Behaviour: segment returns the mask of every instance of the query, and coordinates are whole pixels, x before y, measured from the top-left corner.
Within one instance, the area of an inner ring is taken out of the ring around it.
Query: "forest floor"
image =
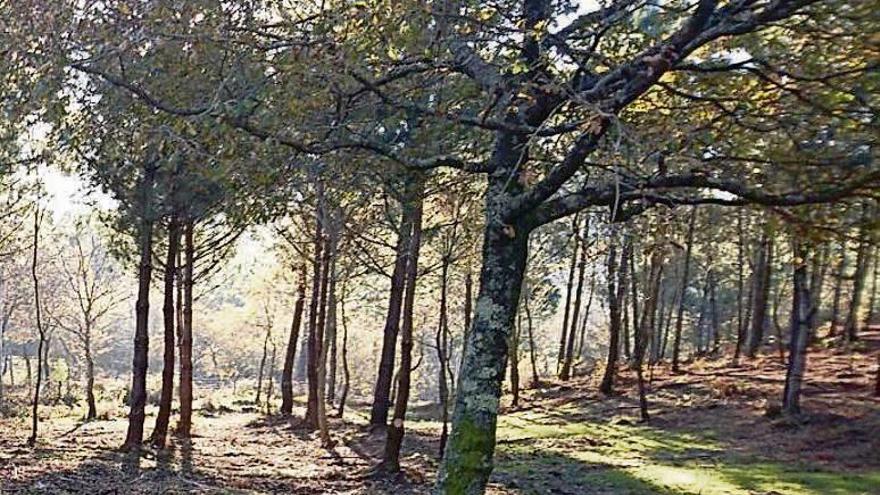
[[[736,367],[727,360],[688,362],[684,374],[673,374],[661,367],[654,368],[649,393],[652,417],[648,423],[637,422],[638,411],[631,372],[622,372],[617,395],[607,398],[596,393],[595,378],[583,377],[564,384],[548,383],[524,392],[519,409],[506,408],[499,424],[496,466],[489,492],[496,494],[668,494],[817,495],[880,494],[880,400],[871,396],[880,348],[880,328],[866,333],[854,352],[821,347],[811,350],[802,405],[805,413],[796,420],[775,415],[785,376],[778,354],[770,353]],[[315,434],[296,427],[296,420],[268,417],[231,404],[196,416],[197,435],[190,441],[173,440],[165,452],[144,450],[139,456],[116,451],[125,434],[124,418],[83,424],[75,418],[59,418],[44,422],[36,450],[24,446],[28,428],[24,419],[0,420],[0,493],[396,493],[428,493],[436,470],[439,424],[430,418],[431,408],[415,408],[405,443],[405,479],[392,481],[372,479],[369,472],[382,450],[383,434],[366,432],[363,408],[355,405],[344,421],[332,419],[333,437],[339,442],[332,454],[322,449]]]

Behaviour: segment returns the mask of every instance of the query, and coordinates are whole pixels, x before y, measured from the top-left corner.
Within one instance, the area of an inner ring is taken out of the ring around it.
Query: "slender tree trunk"
[[[765,329],[767,321],[767,313],[772,269],[773,245],[773,237],[765,231],[761,240],[755,272],[755,280],[752,327],[748,344],[747,354],[748,358],[754,358],[757,352],[763,343]]]
[[[610,334],[609,341],[608,356],[600,390],[603,394],[608,395],[612,394],[619,356],[619,343],[622,324],[622,317],[625,313],[625,308],[621,307],[621,301],[625,297],[629,251],[632,244],[627,240],[618,261],[616,253],[616,240],[612,239],[609,248],[607,266],[607,274],[609,317],[609,330]]]
[[[267,321],[266,326],[261,358],[258,370],[258,377],[254,402],[258,407],[261,403],[261,400],[263,385],[264,372],[268,357],[269,349],[269,343],[271,336],[271,322]],[[268,315],[268,309],[267,311],[267,317]]]
[[[409,247],[413,228],[413,211],[412,198],[407,184],[407,190],[404,194],[403,208],[396,249],[396,257],[391,279],[391,287],[389,293],[389,304],[383,334],[383,341],[370,418],[370,426],[386,426],[390,403],[390,393],[394,370],[394,363],[396,355],[396,345],[399,332],[405,280],[405,276],[407,268]]]
[[[177,219],[173,215],[168,224],[168,243],[164,274],[164,289],[163,312],[164,338],[162,381],[159,409],[154,430],[151,437],[151,442],[154,447],[161,449],[165,446],[170,418],[173,393],[174,370],[175,364],[175,322],[174,289],[177,254],[179,239]]]
[[[679,294],[679,301],[672,352],[672,372],[680,372],[680,359],[681,339],[683,327],[684,310],[687,288],[689,283],[691,259],[692,255],[693,241],[696,219],[697,207],[692,207],[689,218],[686,241],[685,256],[683,263],[681,283]]]
[[[847,266],[847,256],[846,241],[842,240],[840,246],[840,259],[835,279],[835,286],[834,290],[830,325],[828,337],[832,337],[836,336],[837,327],[840,323],[840,316],[843,287]]]
[[[194,221],[190,220],[185,224],[184,233],[184,258],[185,266],[183,272],[184,297],[183,306],[183,324],[180,328],[179,348],[180,362],[180,380],[178,392],[180,411],[180,416],[177,427],[176,434],[183,438],[191,437],[193,398],[193,369],[192,356],[193,334],[193,295],[195,255],[194,238]]]
[[[138,277],[138,295],[136,305],[136,321],[132,370],[132,383],[129,400],[129,422],[124,447],[130,449],[139,449],[143,440],[146,398],[146,379],[148,364],[149,336],[148,332],[149,298],[152,270],[151,256],[152,252],[153,223],[150,203],[156,170],[148,165],[142,183],[142,205],[139,246],[140,250],[140,259]]]
[[[509,359],[510,363],[509,376],[512,398],[511,406],[515,409],[519,407],[520,377],[519,373],[520,339],[522,323],[522,317],[520,313],[517,318],[517,322],[511,335],[509,347]]]
[[[635,246],[630,251],[629,261],[630,266],[629,271],[629,282],[631,309],[631,323],[632,349],[632,358],[637,354],[636,349],[638,345],[638,338],[640,331],[640,325],[638,296],[638,272],[636,271],[635,254]],[[631,241],[635,244],[635,240]]]
[[[328,404],[332,404],[336,397],[336,381],[338,352],[337,333],[337,311],[336,307],[337,303],[336,286],[336,255],[331,261],[329,280],[328,309],[326,332],[326,338],[329,343],[329,362],[328,373],[327,400]]]
[[[85,348],[86,374],[86,387],[87,411],[86,420],[89,421],[96,419],[97,415],[96,408],[96,400],[94,392],[95,375],[94,374],[94,362],[92,354],[90,342],[87,342]]]
[[[342,418],[344,413],[350,385],[350,373],[348,361],[348,341],[347,320],[345,310],[345,298],[346,292],[343,288],[343,296],[340,300],[340,312],[342,331],[343,330],[341,355],[343,376],[343,384],[337,411],[337,417]]]
[[[570,324],[562,367],[559,376],[561,380],[565,381],[570,378],[574,351],[574,344],[576,336],[581,306],[587,259],[587,245],[585,237],[581,242],[583,245],[580,251],[577,273],[577,285]],[[583,236],[588,235],[589,229],[589,219],[587,218],[581,234]]]
[[[861,308],[864,290],[867,278],[869,257],[871,247],[867,226],[862,227],[861,237],[858,249],[854,276],[853,281],[853,288],[848,312],[844,327],[844,336],[847,342],[852,342],[858,339],[859,311]],[[869,221],[867,212],[863,219],[863,223]]]
[[[444,255],[441,261],[439,319],[437,331],[435,338],[439,368],[438,385],[438,395],[441,411],[441,430],[439,450],[440,457],[442,457],[448,437],[449,403],[449,392],[447,371],[448,351],[448,275],[450,260],[449,255]]]
[[[412,214],[412,233],[409,245],[406,268],[405,285],[401,332],[401,356],[398,374],[397,392],[394,407],[393,419],[387,430],[386,444],[383,460],[379,467],[386,472],[398,473],[400,469],[399,458],[405,430],[405,420],[410,393],[411,375],[413,369],[412,358],[415,296],[418,272],[418,263],[421,243],[424,182],[423,177],[414,178],[414,210]]]
[[[306,371],[308,391],[306,412],[303,423],[307,428],[318,429],[317,407],[318,387],[318,366],[320,346],[322,342],[319,338],[319,332],[323,333],[318,320],[321,304],[324,259],[323,251],[324,247],[324,222],[323,213],[320,209],[316,212],[315,231],[313,242],[314,248],[312,266],[313,275],[308,324],[307,359]],[[319,198],[323,196],[323,186],[319,181],[317,186]]]
[[[337,254],[337,227],[334,219],[330,218],[328,222],[329,232],[325,254],[323,276],[321,287],[321,296],[318,327],[320,331],[317,339],[320,344],[318,362],[316,410],[319,434],[323,447],[329,449],[333,447],[334,443],[330,436],[326,410],[327,400],[325,393],[327,389],[327,359],[330,346],[330,333],[329,327],[331,323],[329,305],[331,301],[330,286]]]
[[[809,291],[811,296],[810,307],[811,309],[809,327],[810,332],[809,339],[809,343],[813,343],[816,339],[818,327],[818,317],[822,301],[823,287],[828,268],[829,244],[824,242],[821,249],[816,249],[812,261],[810,269]]]
[[[716,272],[711,268],[708,276],[710,277],[709,290],[709,305],[711,317],[710,322],[711,325],[710,338],[712,345],[711,353],[717,353],[720,347],[720,330],[719,313],[716,293],[717,283]]]
[[[873,324],[876,311],[876,303],[878,292],[878,278],[880,278],[880,248],[875,247],[873,257],[872,286],[869,298],[867,311],[864,320],[864,326],[867,327]]]
[[[733,359],[735,364],[738,362],[745,336],[745,323],[743,298],[744,294],[745,264],[745,236],[743,222],[743,212],[740,210],[737,217],[737,235],[738,233],[737,245],[737,330],[734,354]]]
[[[299,274],[299,281],[297,287],[297,295],[294,307],[290,333],[286,349],[281,381],[282,402],[280,411],[282,415],[288,416],[292,413],[293,401],[293,371],[301,324],[305,301],[306,281],[306,269],[305,265],[299,265],[297,271]]]
[[[652,330],[655,326],[656,308],[660,282],[662,278],[662,269],[663,257],[659,248],[655,248],[651,256],[648,284],[645,291],[648,295],[643,308],[643,313],[636,340],[635,366],[637,377],[641,421],[648,421],[650,417],[648,407],[646,387],[643,372],[643,365],[646,348],[651,336]]]
[[[623,357],[628,361],[631,357],[631,350],[629,316],[629,298],[627,289],[629,285],[625,285],[623,289],[623,295],[619,302],[621,313],[621,330],[623,339],[622,344]],[[628,267],[628,261],[624,261],[624,262]],[[630,281],[627,279],[626,284]]]
[[[810,308],[810,297],[807,280],[806,248],[796,236],[793,243],[793,250],[794,258],[798,261],[794,268],[793,277],[793,302],[791,318],[791,334],[788,366],[783,397],[783,411],[787,414],[800,414],[800,408],[799,401],[803,379],[806,370],[807,352],[807,345],[809,336]]]
[[[531,288],[527,286],[527,291],[524,300],[523,308],[524,308],[526,319],[526,325],[529,342],[530,359],[532,372],[532,387],[539,386],[540,380],[537,368],[536,346],[533,331],[533,321],[530,306],[531,292]],[[589,311],[589,302],[587,306],[587,311]]]
[[[271,353],[267,383],[265,407],[265,413],[267,416],[272,414],[272,401],[274,386],[274,381],[276,366],[276,361],[277,347],[273,339],[271,346]]]
[[[42,379],[41,366],[43,358],[43,352],[46,336],[42,320],[42,308],[39,287],[39,280],[37,271],[38,265],[39,241],[40,228],[43,214],[38,203],[34,210],[33,237],[33,246],[31,269],[31,273],[34,291],[34,298],[36,322],[39,339],[37,357],[38,355],[36,384],[33,397],[32,406],[32,425],[31,434],[26,443],[30,446],[34,446],[36,442],[38,431],[38,408]]]
[[[572,227],[573,247],[566,288],[566,294],[564,310],[564,317],[560,337],[557,364],[557,374],[561,374],[562,367],[565,359],[571,304],[572,291],[574,287],[576,270],[579,257],[580,236],[579,215],[575,215],[572,220]]]

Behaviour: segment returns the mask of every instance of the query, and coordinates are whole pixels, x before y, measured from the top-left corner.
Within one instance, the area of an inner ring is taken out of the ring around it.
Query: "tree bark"
[[[410,392],[412,366],[412,358],[415,296],[418,273],[418,263],[421,246],[424,179],[420,177],[413,179],[414,183],[413,197],[415,201],[413,205],[412,220],[412,230],[407,257],[401,333],[401,357],[398,374],[397,392],[395,400],[393,419],[387,430],[386,444],[383,460],[379,467],[387,472],[395,473],[400,471],[399,457],[405,430],[405,421]]]
[[[851,299],[844,328],[844,335],[847,342],[853,342],[858,339],[859,311],[861,308],[864,290],[866,283],[871,246],[868,234],[868,227],[863,223],[857,255]],[[863,218],[863,222],[868,222],[868,209],[866,209],[866,213]]]
[[[629,250],[632,246],[627,240],[619,260],[616,256],[616,242],[613,238],[609,246],[607,266],[608,300],[609,314],[609,330],[610,334],[609,341],[608,356],[600,390],[603,394],[608,395],[612,394],[619,359],[620,335],[622,326],[622,318],[625,308],[621,307],[621,302],[625,295]]]
[[[303,423],[306,427],[314,429],[318,428],[317,408],[318,384],[318,361],[321,342],[319,338],[319,326],[318,317],[322,290],[323,270],[324,229],[323,224],[322,212],[317,210],[315,220],[315,231],[313,241],[314,248],[312,264],[312,283],[308,322],[307,357],[306,369],[308,393],[306,411]],[[317,187],[321,194],[323,190],[320,181]]]
[[[465,494],[482,493],[492,470],[498,409],[504,372],[507,365],[507,344],[514,322],[528,253],[527,242],[529,233],[518,225],[505,225],[497,222],[501,215],[495,209],[501,206],[491,199],[487,205],[487,225],[484,232],[483,257],[478,298],[472,327],[465,346],[461,370],[459,374],[452,429],[438,478],[438,493]],[[490,179],[490,189],[497,192],[505,186],[506,178],[499,175]]]
[[[737,243],[737,332],[733,359],[735,364],[738,362],[745,337],[745,323],[743,298],[744,294],[744,282],[745,276],[744,272],[745,264],[745,239],[742,210],[739,210],[737,218],[737,232],[738,236]]]
[[[42,377],[41,366],[44,358],[43,351],[46,338],[46,335],[42,320],[42,308],[39,287],[39,280],[37,271],[38,265],[39,241],[40,226],[42,221],[42,213],[38,204],[36,204],[34,212],[33,235],[31,273],[33,285],[36,322],[39,339],[37,357],[38,355],[36,383],[33,396],[32,407],[32,425],[31,434],[27,441],[28,446],[34,446],[36,442],[38,431],[38,407],[41,388]]]
[[[557,373],[561,375],[561,370],[565,359],[571,304],[572,291],[574,287],[575,277],[579,256],[580,236],[579,215],[575,215],[572,220],[572,225],[571,230],[574,243],[567,281],[566,288],[566,294],[564,310],[564,317],[561,331],[557,363]]]
[[[875,247],[873,257],[872,287],[869,298],[867,311],[863,323],[865,327],[867,327],[873,324],[876,311],[876,303],[878,292],[878,278],[880,278],[880,248]]]
[[[340,300],[340,311],[342,330],[343,330],[341,355],[343,376],[343,384],[337,411],[337,417],[342,418],[344,413],[350,385],[350,372],[348,362],[348,341],[347,320],[345,310],[345,298],[346,292],[343,287],[343,296]]]
[[[574,351],[574,346],[582,301],[583,289],[585,277],[585,272],[587,260],[587,244],[585,238],[581,240],[582,246],[580,253],[577,271],[577,284],[570,325],[568,333],[562,368],[559,376],[561,380],[565,381],[569,379],[571,375],[571,369]],[[579,235],[584,236],[588,235],[589,229],[589,218],[586,218],[583,229]]]
[[[846,241],[842,240],[840,246],[840,259],[835,278],[835,286],[833,295],[832,310],[828,337],[832,337],[836,336],[837,327],[840,323],[840,316],[843,287],[847,266],[847,254]]]
[[[282,402],[280,413],[288,417],[292,412],[293,402],[293,371],[298,341],[305,301],[306,281],[306,266],[300,265],[297,269],[299,276],[299,281],[297,287],[297,295],[294,307],[290,333],[287,345],[281,380]]]
[[[261,358],[258,370],[258,377],[254,402],[258,407],[261,403],[261,400],[263,385],[264,372],[268,357],[269,349],[269,343],[271,336],[271,323],[267,320]],[[268,309],[266,312],[268,317]]]
[[[807,283],[807,277],[806,248],[796,236],[793,240],[793,255],[796,263],[793,274],[793,300],[791,318],[791,334],[789,352],[789,360],[783,397],[783,412],[792,415],[800,413],[800,405],[799,401],[803,379],[806,371],[807,349],[811,308],[809,304],[811,300]]]
[[[384,327],[382,348],[371,410],[370,425],[375,426],[386,426],[390,404],[390,393],[394,372],[397,339],[399,332],[405,280],[405,276],[407,269],[409,247],[413,228],[413,200],[408,183],[405,189],[394,267],[391,278],[391,287],[389,293],[389,303]]]
[[[195,255],[194,238],[194,220],[188,220],[184,228],[184,258],[183,283],[184,287],[183,296],[183,324],[179,331],[180,379],[178,391],[180,414],[176,434],[183,438],[191,437],[193,394],[193,365],[192,361],[193,329],[193,295]]]
[[[663,257],[659,248],[655,247],[651,257],[648,284],[646,288],[647,298],[644,303],[641,321],[636,338],[635,366],[637,377],[641,421],[648,421],[650,417],[648,407],[646,387],[643,372],[644,357],[648,342],[652,338],[651,333],[655,325],[657,298],[660,282],[662,278],[662,269]]]
[[[763,232],[761,240],[755,272],[754,299],[752,317],[752,325],[748,343],[747,354],[748,358],[754,358],[757,352],[763,343],[765,327],[766,327],[771,275],[772,271],[773,245],[773,237],[767,232]]]
[[[448,351],[448,272],[451,259],[448,255],[444,255],[441,261],[440,285],[439,320],[435,340],[439,367],[438,386],[438,395],[441,411],[441,432],[439,446],[439,454],[442,459],[448,437],[449,403],[449,392],[447,371]]]
[[[680,371],[680,359],[681,339],[683,328],[684,309],[687,289],[689,283],[691,259],[692,255],[693,241],[696,219],[697,207],[692,207],[690,213],[686,240],[685,257],[683,263],[681,283],[679,294],[679,304],[677,310],[675,331],[674,335],[672,353],[672,371],[676,373]]]
[[[526,320],[526,325],[529,342],[530,361],[532,372],[532,387],[539,386],[540,380],[537,368],[537,358],[536,353],[537,351],[533,331],[533,321],[530,306],[531,292],[531,288],[527,287],[527,291],[524,300],[523,308],[525,312]],[[587,308],[587,313],[589,310],[589,302]],[[591,289],[591,300],[592,298],[592,287]]]
[[[151,443],[156,448],[164,448],[166,441],[171,411],[175,362],[175,321],[174,288],[178,245],[179,239],[177,219],[173,215],[168,224],[168,244],[164,272],[164,289],[163,312],[164,337],[162,382],[159,409],[154,430],[151,437]]]
[[[153,222],[150,204],[156,169],[147,166],[141,185],[142,191],[141,205],[143,209],[140,216],[140,230],[139,234],[140,259],[138,275],[138,295],[136,305],[136,321],[132,370],[132,383],[129,399],[129,420],[124,448],[139,449],[143,438],[146,398],[146,379],[148,363],[149,337],[148,332],[149,298],[152,270],[151,256],[152,250]]]
[[[89,421],[96,419],[97,415],[96,408],[96,400],[94,392],[95,375],[94,374],[94,363],[90,344],[86,344],[85,354],[86,368],[86,388],[87,410],[86,420]]]

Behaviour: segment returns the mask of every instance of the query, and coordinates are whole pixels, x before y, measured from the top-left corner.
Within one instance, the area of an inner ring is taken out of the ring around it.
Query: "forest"
[[[424,494],[867,495],[880,493],[880,4],[865,0],[0,0],[0,493]]]

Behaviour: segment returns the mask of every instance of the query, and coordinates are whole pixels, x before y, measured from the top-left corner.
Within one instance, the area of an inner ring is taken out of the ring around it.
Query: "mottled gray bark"
[[[783,411],[788,414],[800,414],[800,396],[803,380],[806,370],[807,346],[809,335],[810,314],[813,310],[810,306],[810,296],[807,281],[806,246],[796,237],[793,242],[793,250],[794,258],[800,262],[795,265],[793,275],[793,300],[791,316],[791,333],[789,351],[789,360],[783,396]]]

